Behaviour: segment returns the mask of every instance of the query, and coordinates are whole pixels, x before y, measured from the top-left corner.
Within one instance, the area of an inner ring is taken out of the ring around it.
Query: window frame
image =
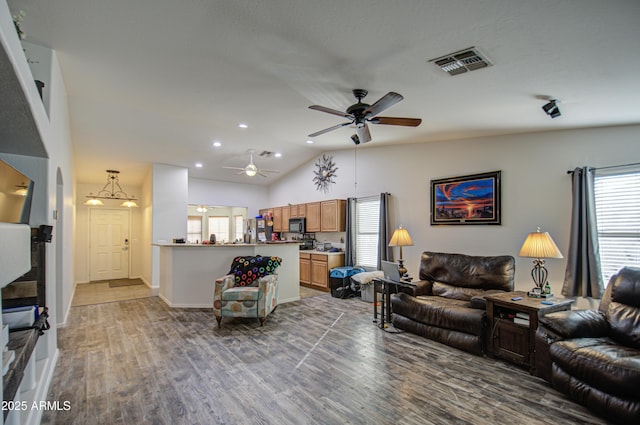
[[[380,203],[380,198],[376,196],[356,198],[355,217],[355,221],[356,225],[354,239],[355,248],[354,246],[356,265],[376,270],[378,266],[378,257],[379,225]],[[373,204],[370,208],[369,215],[361,217],[361,212],[366,213],[360,208],[369,204]],[[361,221],[365,222],[367,220],[372,221],[375,232],[371,230],[371,223],[366,223],[369,225],[367,229],[361,229]],[[368,239],[370,243],[364,248],[362,243],[357,243]],[[371,243],[373,239],[375,242]]]
[[[622,266],[640,264],[640,165],[628,167],[612,167],[612,169],[597,169],[594,180],[594,199],[596,210],[598,243],[603,283],[607,285],[611,276],[617,272]],[[624,223],[625,219],[629,223]]]

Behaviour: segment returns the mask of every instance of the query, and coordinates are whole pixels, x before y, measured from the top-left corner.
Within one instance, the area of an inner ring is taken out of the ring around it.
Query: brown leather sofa
[[[610,420],[620,424],[640,423],[640,267],[624,267],[611,278],[597,311],[593,310],[576,310],[551,313],[540,319],[540,325],[536,333],[536,361],[540,376],[550,381],[554,388]]]
[[[391,297],[392,315],[392,323],[396,327],[472,353],[483,354],[486,350],[486,333],[487,324],[485,295],[498,292],[513,291],[514,283],[515,259],[511,256],[495,256],[489,257],[447,253],[423,252],[419,272],[419,279],[412,294],[404,292],[395,294]]]

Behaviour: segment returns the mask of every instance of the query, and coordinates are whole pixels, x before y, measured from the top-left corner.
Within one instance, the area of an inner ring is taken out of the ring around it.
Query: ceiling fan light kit
[[[330,108],[318,105],[309,106],[309,109],[315,110],[347,118],[349,121],[319,131],[311,134],[307,137],[315,137],[340,128],[351,125],[355,126],[356,134],[351,137],[352,141],[357,145],[361,143],[366,143],[372,140],[368,125],[368,123],[377,124],[415,127],[421,124],[421,119],[413,118],[379,117],[377,115],[390,107],[403,100],[403,96],[394,92],[389,92],[373,104],[371,105],[361,102],[367,95],[369,91],[362,89],[352,89],[353,95],[357,99],[357,103],[348,107],[345,112]]]
[[[249,164],[244,167],[234,167],[224,166],[221,168],[239,170],[238,174],[244,174],[249,177],[253,177],[259,175],[266,178],[268,176],[263,173],[277,173],[281,172],[277,170],[263,169],[259,168],[254,164],[253,160],[253,156],[254,150],[250,148],[249,152],[250,156],[250,160]],[[273,152],[264,151],[260,156],[265,156],[270,157]]]

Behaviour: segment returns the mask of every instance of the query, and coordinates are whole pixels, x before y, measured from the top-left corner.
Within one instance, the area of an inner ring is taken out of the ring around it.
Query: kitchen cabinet
[[[322,201],[320,214],[321,222],[320,231],[325,232],[342,232],[346,230],[346,200],[337,200]]]
[[[310,285],[311,283],[311,253],[306,253],[300,252],[299,269],[299,280],[301,284],[305,284]]]
[[[289,220],[291,212],[291,207],[289,206],[285,206],[283,207],[282,208],[282,215],[281,213],[282,218],[281,220],[282,232],[288,232],[289,228]]]
[[[305,217],[306,217],[306,204],[300,204],[293,206],[296,207],[296,217],[300,218]]]
[[[282,207],[276,207],[274,208],[273,209],[273,231],[276,232],[280,232],[284,231],[283,228],[282,211]],[[287,228],[288,226],[288,219],[287,221]]]
[[[300,282],[315,289],[319,289],[325,291],[330,291],[330,270],[336,267],[344,266],[344,253],[313,253],[300,253]],[[308,269],[310,275],[306,275]]]
[[[321,231],[321,202],[314,202],[305,204],[306,214],[306,232],[310,233],[317,232]]]

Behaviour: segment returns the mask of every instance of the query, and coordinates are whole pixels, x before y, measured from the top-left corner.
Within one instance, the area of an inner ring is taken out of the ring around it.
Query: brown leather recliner
[[[392,323],[396,327],[463,350],[481,355],[486,349],[486,333],[487,324],[485,295],[501,292],[513,291],[514,283],[515,259],[511,256],[499,256],[487,257],[445,253],[423,252],[419,272],[419,279],[412,294],[404,293],[395,294],[391,297],[392,315]]]
[[[540,375],[551,382],[554,388],[610,420],[620,423],[640,423],[640,267],[624,267],[611,278],[597,311],[593,310],[576,310],[551,313],[540,319],[540,325],[536,333],[536,350],[546,364],[536,363],[541,369]]]

